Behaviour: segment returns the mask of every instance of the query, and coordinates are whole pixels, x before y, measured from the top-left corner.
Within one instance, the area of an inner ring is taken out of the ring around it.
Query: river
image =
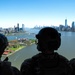
[[[61,33],[61,45],[57,52],[64,56],[70,60],[70,59],[75,57],[75,32],[60,32]],[[37,49],[36,49],[36,45],[28,46],[22,50],[22,51],[20,50],[19,53],[18,52],[15,55],[11,55],[9,58],[11,62],[13,63],[13,65],[17,66],[17,67],[20,67],[20,65],[23,62],[24,59],[28,58],[36,54],[36,53],[38,53]],[[35,39],[35,35],[36,33],[38,33],[39,30],[34,31],[34,29],[31,30],[30,28],[31,31],[29,32],[29,34],[22,34],[22,35],[18,35],[18,36],[8,36],[8,39],[12,40],[11,39],[15,39],[16,37],[18,37],[18,38],[32,38],[32,39]],[[36,32],[35,34],[32,33]],[[32,31],[32,32],[31,31]]]
[[[75,32],[60,32],[61,33],[61,45],[59,49],[58,52],[64,55],[64,56],[66,56],[67,58],[69,58],[69,59],[73,57],[75,57]],[[9,40],[16,39],[16,37],[18,38],[29,38],[30,39],[31,38],[31,39],[35,39],[35,34],[37,34],[39,30],[39,29],[26,29],[27,32],[30,32],[27,34],[18,35],[16,36],[15,34],[14,36],[12,35],[12,36],[9,36],[7,37]],[[30,33],[32,33],[30,34]],[[34,33],[34,34],[33,34]]]

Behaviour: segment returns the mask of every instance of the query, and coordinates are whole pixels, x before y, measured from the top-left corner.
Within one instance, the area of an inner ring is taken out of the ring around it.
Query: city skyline
[[[0,0],[0,27],[6,28],[11,27],[17,26],[15,25],[18,23],[19,23],[21,28],[22,24],[24,24],[26,28],[27,27],[34,27],[35,25],[46,26],[46,25],[49,26],[53,25],[55,26],[59,26],[60,24],[65,25],[65,19],[67,19],[67,23],[70,27],[73,21],[75,21],[75,9],[74,11],[75,4],[75,0]]]

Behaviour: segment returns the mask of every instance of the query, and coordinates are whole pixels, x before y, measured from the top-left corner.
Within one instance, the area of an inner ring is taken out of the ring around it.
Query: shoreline
[[[6,56],[7,57],[11,55],[20,50],[26,47],[26,46],[19,48],[13,52],[12,53],[4,54],[1,56]]]
[[[18,51],[19,51],[24,48],[28,46],[24,46],[19,48],[18,49],[11,53],[5,54],[7,55],[3,55],[1,56],[6,56],[7,57],[13,54]],[[30,45],[34,44],[35,43],[31,43]]]
[[[26,46],[19,48],[13,52],[6,55],[4,56],[9,56],[22,49],[26,47]]]

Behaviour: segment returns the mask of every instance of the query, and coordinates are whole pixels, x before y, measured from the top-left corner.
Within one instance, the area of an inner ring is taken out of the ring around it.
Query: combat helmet
[[[0,33],[0,57],[2,55],[5,49],[8,45],[8,40],[6,36]]]
[[[46,28],[42,28],[36,36],[37,40],[38,40],[37,44],[37,48],[39,51],[50,50],[56,50],[60,47],[61,41],[61,36],[60,38],[61,34],[54,28],[50,27],[44,27]]]

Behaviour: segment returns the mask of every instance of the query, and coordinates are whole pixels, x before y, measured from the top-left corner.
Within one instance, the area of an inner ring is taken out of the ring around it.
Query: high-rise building
[[[72,25],[72,31],[75,31],[75,22],[73,20]]]
[[[69,26],[67,24],[67,19],[65,19],[65,27]]]
[[[24,25],[23,23],[22,25],[22,30],[24,31],[25,30]]]
[[[17,23],[17,29],[19,32],[19,23]]]

